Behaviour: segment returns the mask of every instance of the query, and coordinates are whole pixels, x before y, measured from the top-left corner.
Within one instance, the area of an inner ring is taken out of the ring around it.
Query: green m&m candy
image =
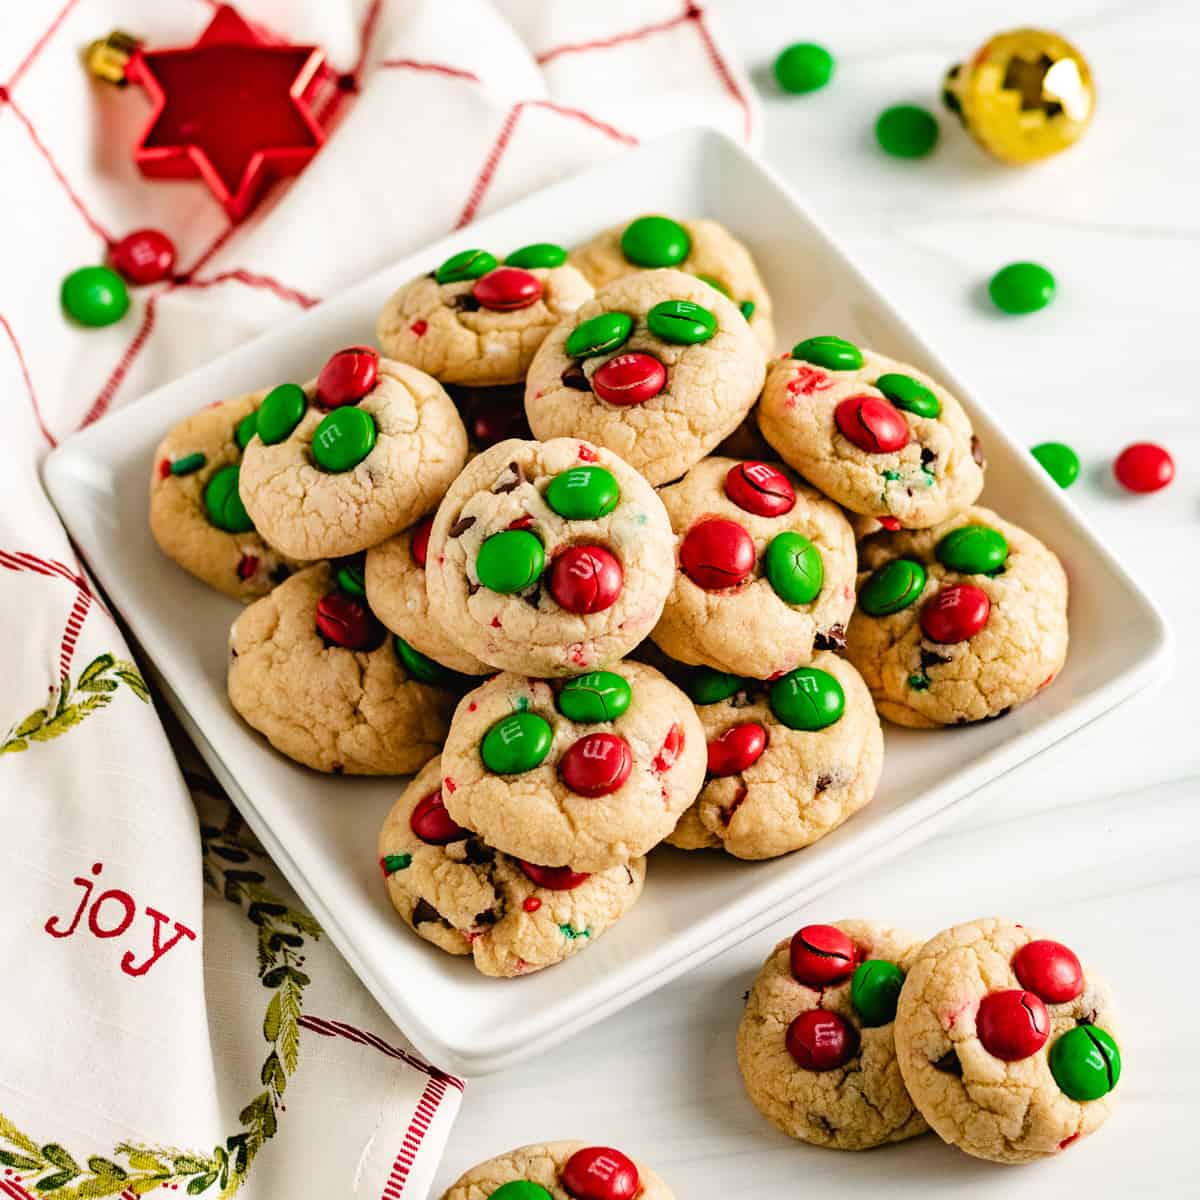
[[[1007,541],[1000,532],[984,525],[965,525],[946,534],[937,544],[935,551],[938,561],[952,570],[966,574],[986,574],[994,572],[1004,566],[1009,552]]]
[[[627,260],[639,266],[647,268],[660,268],[677,266],[687,258],[691,248],[690,236],[684,227],[672,219],[660,216],[647,216],[636,219],[624,231],[621,238],[621,249]]]
[[[345,562],[336,569],[335,580],[338,587],[349,595],[361,598],[365,598],[366,594],[363,560],[359,557]]]
[[[719,671],[713,668],[703,666],[692,669],[684,687],[694,704],[703,705],[717,703],[729,698],[745,687],[745,680],[740,676]]]
[[[210,479],[205,487],[203,496],[207,517],[213,525],[227,532],[240,533],[253,531],[254,525],[242,503],[239,493],[239,467],[235,464],[229,464],[220,468]]]
[[[481,545],[476,558],[476,571],[480,582],[491,591],[503,594],[518,593],[532,584],[541,576],[545,563],[544,548],[536,535],[527,530],[506,530],[489,536]]]
[[[497,265],[497,259],[491,254],[481,249],[468,249],[451,256],[434,271],[436,282],[440,284],[447,284],[476,279],[493,270]]]
[[[560,712],[570,720],[580,723],[597,723],[615,720],[627,710],[631,701],[631,687],[624,677],[614,672],[598,671],[574,678],[565,684],[559,694],[557,703]]]
[[[646,321],[650,332],[662,340],[670,343],[688,345],[706,342],[714,336],[718,324],[713,313],[699,304],[685,300],[667,300],[654,305],[647,315]]]
[[[1056,288],[1056,282],[1053,275],[1042,265],[1030,262],[1016,262],[1007,265],[994,274],[988,285],[989,295],[996,307],[1006,313],[1015,315],[1032,313],[1043,308],[1052,301]]]
[[[926,574],[924,567],[918,562],[907,559],[896,559],[877,569],[867,580],[860,591],[858,599],[859,607],[870,616],[883,616],[898,612],[912,604],[919,598],[925,586]]]
[[[792,348],[791,355],[793,359],[806,361],[830,370],[857,370],[863,366],[864,360],[861,350],[856,345],[842,338],[830,335],[821,335],[801,341]]]
[[[808,539],[799,533],[788,531],[776,535],[769,544],[764,555],[764,565],[767,578],[775,593],[787,604],[808,604],[817,597],[823,585],[823,563],[817,547]]]
[[[277,444],[285,440],[300,422],[307,408],[307,395],[300,386],[293,383],[284,383],[272,389],[264,399],[256,413],[256,432],[265,445]]]
[[[896,408],[911,412],[922,418],[935,419],[940,415],[941,407],[939,400],[931,390],[910,376],[898,373],[888,373],[876,380],[875,385]]]
[[[1033,447],[1031,453],[1043,467],[1060,488],[1067,489],[1077,478],[1080,471],[1080,461],[1076,452],[1067,444],[1055,442],[1046,442]]]
[[[553,1200],[551,1193],[539,1184],[527,1181],[512,1181],[502,1185],[489,1194],[488,1200]]]
[[[751,319],[756,309],[755,303],[749,299],[741,303],[739,307],[742,316],[748,321]]]
[[[170,473],[175,476],[185,476],[193,473],[203,467],[207,461],[205,455],[199,451],[176,458],[170,465]]]
[[[626,313],[616,312],[606,312],[584,321],[575,328],[567,338],[565,349],[568,357],[579,358],[608,353],[618,349],[629,337],[633,327],[633,318]]]
[[[244,451],[257,432],[257,410],[249,413],[238,422],[235,431],[235,440],[240,449]]]
[[[1120,1077],[1121,1061],[1119,1049],[1111,1035],[1095,1025],[1081,1024],[1062,1035],[1052,1046],[1049,1058],[1050,1069],[1058,1086],[1067,1096],[1077,1101],[1091,1101],[1101,1098],[1115,1087]]]
[[[895,1016],[899,994],[905,978],[904,973],[895,963],[881,959],[868,959],[857,967],[851,979],[851,1001],[864,1026],[875,1027],[889,1023]]]
[[[776,718],[791,729],[809,731],[820,730],[838,721],[844,713],[845,697],[841,684],[834,676],[818,668],[805,667],[795,669],[771,684],[768,696],[769,705]]]
[[[407,675],[416,681],[428,684],[445,684],[451,681],[454,673],[433,660],[422,654],[397,635],[394,639],[395,651]]]
[[[588,520],[597,519],[611,512],[620,498],[620,488],[613,474],[602,466],[587,465],[572,468],[555,476],[548,485],[545,496],[547,504],[558,515],[570,520]]]
[[[938,140],[939,130],[938,122],[931,112],[920,106],[903,104],[890,107],[880,114],[875,125],[876,138],[881,148],[889,154],[897,157],[912,158],[922,157],[933,150]]]
[[[562,246],[552,243],[535,243],[523,247],[508,255],[505,261],[505,265],[527,269],[545,268],[550,269],[563,265],[567,258],[567,252]]]
[[[518,774],[532,769],[540,764],[550,752],[553,734],[550,724],[539,715],[528,711],[511,714],[492,725],[484,736],[481,745],[481,756],[486,767],[496,774]]]
[[[324,417],[313,434],[312,453],[318,465],[328,472],[341,473],[352,469],[365,459],[374,447],[377,434],[374,418],[366,410],[353,406],[345,406],[333,410]]]
[[[776,58],[774,64],[774,75],[781,89],[788,93],[801,94],[812,92],[825,86],[832,76],[834,65],[833,55],[824,47],[813,43],[796,43],[785,48]]]
[[[696,277],[706,283],[711,287],[729,298],[730,294],[728,287],[719,280],[710,275],[701,274]]]
[[[67,276],[61,285],[60,298],[63,310],[78,323],[91,327],[107,326],[121,319],[129,308],[129,296],[125,281],[118,273],[105,266],[91,266],[78,269]]]

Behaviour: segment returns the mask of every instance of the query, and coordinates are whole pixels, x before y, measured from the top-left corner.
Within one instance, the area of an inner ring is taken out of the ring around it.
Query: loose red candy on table
[[[617,406],[632,406],[646,402],[661,392],[666,382],[666,369],[654,356],[640,352],[631,352],[614,357],[597,369],[591,379],[592,391],[601,399]]]
[[[428,516],[418,523],[414,530],[410,546],[412,556],[414,560],[421,568],[425,568],[427,561],[429,539],[433,522],[433,516]]]
[[[338,351],[326,363],[319,374],[316,387],[316,402],[323,408],[330,409],[357,403],[375,387],[378,377],[379,356],[374,349],[364,346],[355,346]]]
[[[588,1147],[575,1152],[564,1166],[561,1175],[562,1185],[574,1200],[634,1200],[640,1189],[640,1178],[636,1165],[624,1153],[609,1147]]]
[[[803,1012],[790,1023],[785,1036],[786,1047],[797,1063],[806,1070],[825,1071],[841,1067],[851,1059],[857,1051],[859,1042],[858,1033],[852,1025],[836,1013],[820,1009]]]
[[[152,229],[139,229],[128,234],[117,242],[110,251],[110,265],[128,281],[136,285],[147,285],[164,280],[172,274],[176,259],[176,249],[171,239],[159,231]]]
[[[410,818],[410,826],[414,834],[427,844],[438,845],[446,845],[469,837],[471,833],[454,822],[445,808],[440,788],[420,800],[414,808]]]
[[[879,397],[860,395],[845,399],[837,405],[834,416],[838,431],[856,446],[869,453],[887,453],[901,450],[909,441],[908,425],[901,413],[888,401]]]
[[[513,311],[528,307],[537,302],[543,294],[543,285],[536,276],[521,268],[504,266],[496,268],[479,278],[473,286],[472,294],[482,307],[495,311]]]
[[[327,640],[337,646],[355,651],[371,650],[383,640],[382,628],[364,604],[359,600],[342,592],[333,592],[322,598],[317,607],[315,620],[318,631]]]
[[[536,886],[553,891],[564,891],[573,890],[583,884],[591,876],[587,873],[575,872],[569,866],[552,868],[539,865],[520,860],[519,864],[522,871]]]
[[[626,740],[619,735],[604,732],[590,734],[573,743],[564,754],[559,764],[559,772],[563,781],[572,792],[590,798],[600,797],[617,791],[627,780],[632,768],[632,752]]]
[[[1114,462],[1114,474],[1119,483],[1128,490],[1138,493],[1147,493],[1159,490],[1167,485],[1173,480],[1175,473],[1174,461],[1167,450],[1153,443],[1136,443],[1124,449]]]
[[[985,1050],[995,1057],[1004,1061],[1017,1061],[1030,1057],[1045,1045],[1050,1029],[1050,1018],[1043,1001],[1033,992],[1019,989],[1008,989],[989,993],[980,1003],[976,1019],[976,1031]]]
[[[1049,1004],[1065,1003],[1077,997],[1083,990],[1083,971],[1078,957],[1065,945],[1048,939],[1039,939],[1025,944],[1014,956],[1012,965],[1021,985]]]
[[[745,511],[765,517],[777,517],[790,512],[795,504],[795,490],[789,479],[778,467],[762,462],[752,461],[737,464],[727,473],[724,486],[726,494],[733,502]]]
[[[567,548],[553,560],[549,578],[549,588],[556,602],[567,611],[583,614],[602,611],[612,605],[621,593],[623,582],[623,572],[620,562],[612,552],[601,546],[582,545]]]
[[[992,603],[986,593],[974,585],[960,584],[943,588],[925,604],[920,617],[921,629],[930,640],[938,643],[951,644],[967,640],[982,630],[987,623]]]
[[[803,927],[792,938],[789,949],[790,968],[794,979],[808,986],[819,989],[848,980],[857,966],[857,955],[852,941],[844,932],[834,926],[815,924]]]
[[[748,532],[737,522],[721,518],[714,518],[698,523],[689,530],[680,548],[680,560],[683,571],[697,586],[710,591],[721,590],[739,585],[749,576],[755,564],[756,554],[754,544]]]
[[[767,730],[758,722],[746,722],[732,727],[719,737],[709,742],[707,749],[709,774],[718,777],[735,775],[749,768],[761,757],[767,745]]]

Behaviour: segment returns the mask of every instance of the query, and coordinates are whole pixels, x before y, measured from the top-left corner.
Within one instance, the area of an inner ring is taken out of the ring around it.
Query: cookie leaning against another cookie
[[[897,1063],[893,1032],[897,998],[905,975],[922,944],[920,939],[903,931],[864,921],[843,921],[830,925],[809,925],[777,945],[754,981],[737,1033],[738,1063],[748,1095],[755,1106],[782,1132],[812,1144],[846,1150],[863,1150],[917,1136],[929,1129],[907,1092]]]
[[[647,866],[643,857],[592,875],[528,864],[492,849],[449,817],[441,800],[441,759],[429,761],[390,810],[378,838],[379,857],[390,899],[405,922],[424,939],[455,955],[472,955],[476,966],[485,976],[510,977],[527,974],[559,962],[588,947],[631,908],[641,894]]]

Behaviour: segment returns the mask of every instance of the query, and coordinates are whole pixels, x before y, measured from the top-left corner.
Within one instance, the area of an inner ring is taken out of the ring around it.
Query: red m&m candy
[[[909,437],[908,425],[901,413],[887,400],[875,396],[859,395],[842,400],[835,409],[835,422],[840,432],[856,446],[870,453],[882,453],[898,451],[908,443]]]
[[[727,473],[724,486],[727,497],[744,510],[759,516],[776,517],[791,511],[795,504],[795,490],[788,478],[779,468],[763,462],[752,461],[738,464]]]
[[[747,769],[760,758],[767,745],[767,731],[760,723],[746,722],[732,727],[719,737],[708,743],[708,773],[719,777],[737,774]]]
[[[632,352],[614,357],[597,369],[591,379],[592,389],[599,398],[617,406],[630,406],[644,403],[660,393],[666,383],[666,370],[662,363],[648,353]]]
[[[171,239],[161,232],[153,229],[139,229],[128,234],[113,246],[110,252],[111,267],[132,284],[145,285],[161,281],[171,275],[175,265],[176,249]]]
[[[619,596],[623,585],[623,572],[620,562],[612,552],[601,546],[582,545],[567,548],[553,560],[549,577],[549,588],[556,601],[567,611],[583,614],[598,612],[610,607]]]
[[[754,544],[748,532],[737,522],[721,518],[713,518],[699,522],[689,530],[680,548],[680,560],[683,571],[698,586],[706,590],[721,590],[739,585],[749,576],[755,564],[756,554]]]
[[[1014,956],[1012,965],[1021,985],[1048,1003],[1055,1004],[1069,1002],[1083,991],[1083,971],[1078,957],[1065,945],[1048,939],[1039,939],[1022,946]]]
[[[562,1185],[574,1200],[634,1200],[640,1189],[640,1178],[636,1165],[623,1152],[607,1147],[588,1147],[575,1152],[563,1167],[561,1178]]]
[[[410,818],[410,826],[414,834],[426,843],[436,845],[445,845],[470,837],[469,831],[457,825],[449,815],[444,805],[440,788],[420,800],[414,808]]]
[[[499,267],[478,278],[472,289],[473,297],[485,308],[497,311],[515,311],[532,305],[542,296],[543,290],[541,281],[529,271],[514,267]]]
[[[1015,989],[990,992],[981,1001],[976,1019],[976,1030],[983,1047],[993,1056],[1004,1061],[1017,1061],[1033,1055],[1045,1044],[1050,1030],[1050,1020],[1044,1002],[1033,992]]]
[[[852,1058],[857,1051],[859,1042],[858,1033],[852,1025],[837,1013],[817,1009],[803,1012],[790,1023],[785,1036],[786,1047],[797,1063],[805,1070],[826,1071],[842,1066]]]
[[[923,632],[931,641],[948,644],[965,641],[982,630],[986,624],[990,613],[991,602],[987,594],[975,585],[961,584],[943,588],[926,603],[920,615],[920,623]]]
[[[433,517],[429,516],[420,521],[414,529],[410,545],[411,554],[415,562],[422,568],[426,567],[429,539],[433,521]]]
[[[383,640],[383,629],[361,600],[339,591],[325,595],[317,605],[315,620],[318,631],[329,643],[354,651],[363,651],[375,648]]]
[[[564,754],[559,764],[559,772],[563,781],[570,790],[580,795],[593,798],[613,793],[625,783],[632,769],[632,752],[626,740],[619,735],[603,732],[586,735],[571,745]]]
[[[842,931],[834,926],[816,924],[803,927],[792,938],[789,951],[790,966],[793,977],[803,984],[818,989],[842,982],[852,975],[857,964],[857,955],[851,939]]]
[[[1175,474],[1175,467],[1172,457],[1166,449],[1153,443],[1136,443],[1124,449],[1114,462],[1114,474],[1119,483],[1127,489],[1137,493],[1147,493],[1159,490],[1171,482]]]
[[[586,873],[574,872],[569,866],[552,868],[539,865],[520,860],[519,864],[522,871],[536,886],[553,891],[562,891],[573,890],[583,884],[591,876]]]
[[[377,381],[379,356],[375,350],[366,346],[355,346],[338,351],[326,363],[318,376],[315,400],[322,408],[330,409],[357,403],[373,389]]]

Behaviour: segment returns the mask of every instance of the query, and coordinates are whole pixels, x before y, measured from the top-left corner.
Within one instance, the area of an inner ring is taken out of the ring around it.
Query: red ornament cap
[[[592,544],[568,547],[554,559],[549,576],[549,589],[557,603],[569,612],[584,614],[602,611],[610,607],[620,595],[623,585],[623,570],[619,560],[606,548]]]
[[[422,798],[413,809],[410,819],[410,826],[414,834],[423,841],[432,845],[446,845],[470,837],[470,832],[455,823],[445,808],[440,788]]]
[[[571,745],[563,755],[559,764],[559,773],[566,786],[578,795],[593,798],[614,793],[627,781],[632,768],[632,752],[624,737],[611,733],[603,732],[586,735]]]
[[[1048,1003],[1057,1004],[1071,1001],[1082,992],[1084,983],[1082,968],[1078,958],[1066,945],[1047,939],[1039,939],[1028,943],[1019,949],[1013,959],[1013,968],[1021,985]]]
[[[372,391],[378,379],[379,355],[373,348],[366,346],[353,346],[338,351],[328,359],[318,376],[315,399],[318,405],[326,410],[356,403]]]
[[[989,993],[980,1003],[976,1019],[976,1030],[982,1046],[993,1056],[1004,1061],[1018,1061],[1029,1057],[1042,1048],[1049,1036],[1050,1020],[1044,1003],[1035,993],[1018,989],[1008,989]]]
[[[564,1166],[561,1176],[562,1185],[574,1200],[635,1200],[640,1189],[640,1177],[636,1166],[631,1159],[620,1151],[607,1147],[588,1147],[575,1152]]]
[[[851,976],[857,964],[857,955],[852,941],[844,932],[834,926],[816,924],[803,927],[792,937],[789,953],[790,966],[794,979],[808,986],[819,989],[842,982]]]
[[[569,866],[553,868],[542,866],[519,860],[520,868],[527,878],[537,886],[546,890],[559,891],[573,890],[581,885],[591,876],[587,873],[574,872]]]

